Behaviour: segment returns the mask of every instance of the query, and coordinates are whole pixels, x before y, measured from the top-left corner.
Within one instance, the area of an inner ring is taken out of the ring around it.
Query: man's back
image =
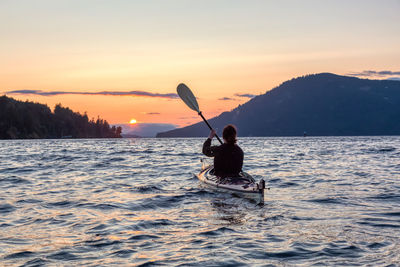
[[[214,157],[214,167],[216,175],[222,177],[233,176],[237,176],[240,172],[242,170],[244,154],[242,150],[238,145],[234,144],[223,144],[219,146],[211,146],[211,139],[207,139],[203,145],[203,154],[210,157]]]

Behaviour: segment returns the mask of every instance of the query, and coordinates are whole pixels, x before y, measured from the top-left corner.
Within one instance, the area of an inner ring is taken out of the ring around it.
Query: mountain
[[[239,136],[302,136],[304,132],[312,136],[353,135],[400,135],[400,82],[389,80],[373,80],[337,75],[329,73],[321,73],[296,78],[285,82],[262,95],[257,96],[246,103],[237,107],[229,112],[225,112],[216,117],[209,120],[210,124],[220,132],[226,124],[233,124],[237,126]],[[203,121],[189,126],[165,132],[159,133],[156,137],[202,137],[207,136],[209,131]]]
[[[47,105],[25,101],[27,102],[18,101],[12,98],[5,96],[0,96],[0,139],[15,139],[38,138],[110,138],[121,137],[121,127],[110,126],[107,121],[99,118],[89,120],[86,114],[82,115],[67,108],[61,106],[61,104],[56,105],[53,113]]]

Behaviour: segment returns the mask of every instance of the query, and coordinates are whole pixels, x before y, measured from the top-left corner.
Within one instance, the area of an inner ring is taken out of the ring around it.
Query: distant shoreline
[[[132,137],[110,138],[105,137],[81,138],[32,138],[10,139],[0,139],[0,141],[11,141],[32,140],[96,140],[96,139],[100,140],[104,140],[127,139],[156,139],[160,140],[165,139],[205,139],[208,137],[206,136],[202,137]],[[400,137],[400,135],[337,135],[315,136],[310,136],[304,137],[299,135],[297,136],[248,136],[238,137],[238,140],[242,139],[261,138],[296,138],[300,139],[317,138],[325,138],[346,137],[372,137],[370,138],[377,137]]]

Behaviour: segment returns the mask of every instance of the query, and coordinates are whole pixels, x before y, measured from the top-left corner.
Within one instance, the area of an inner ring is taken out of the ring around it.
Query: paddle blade
[[[181,83],[182,84],[179,84],[177,88],[177,92],[180,97],[187,106],[193,110],[197,112],[200,112],[198,104],[196,98],[193,94],[192,92],[185,84]]]

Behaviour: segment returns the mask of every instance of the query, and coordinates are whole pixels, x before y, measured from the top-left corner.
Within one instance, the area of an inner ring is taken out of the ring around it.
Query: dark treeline
[[[86,114],[77,113],[66,107],[62,107],[61,104],[56,105],[53,113],[47,105],[27,101],[25,102],[15,100],[6,96],[0,96],[0,139],[14,139],[37,138],[121,138],[121,127],[110,126],[107,121],[99,118],[90,120]]]

